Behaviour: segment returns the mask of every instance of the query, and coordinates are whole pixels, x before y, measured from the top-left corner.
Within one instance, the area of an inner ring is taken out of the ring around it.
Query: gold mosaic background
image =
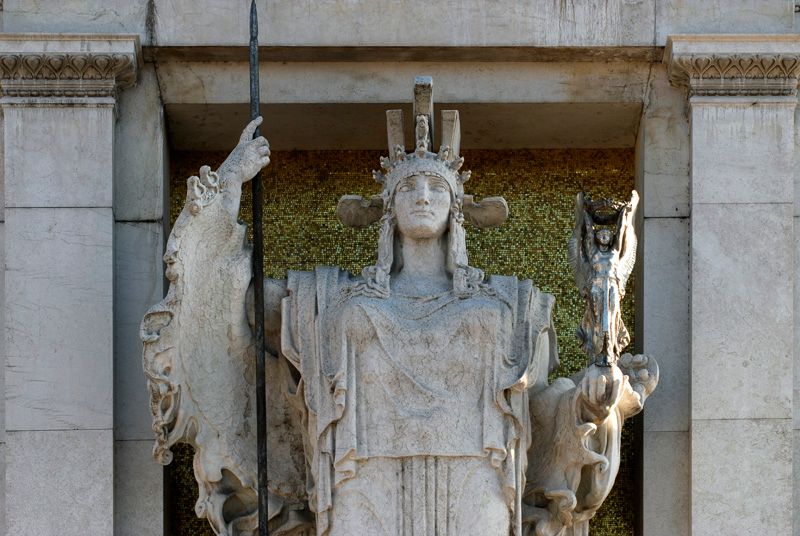
[[[547,150],[467,151],[465,168],[474,171],[464,189],[478,198],[502,194],[510,206],[510,218],[500,229],[478,230],[466,225],[470,264],[491,273],[530,278],[540,288],[556,296],[555,318],[561,361],[555,376],[571,375],[585,365],[585,356],[580,353],[574,331],[581,319],[584,307],[574,286],[565,248],[572,231],[575,194],[583,189],[594,197],[628,198],[634,183],[634,150]],[[264,175],[265,276],[284,279],[287,269],[310,270],[317,265],[336,265],[356,273],[375,260],[377,226],[364,230],[346,229],[336,218],[335,209],[339,197],[346,194],[369,195],[380,191],[370,172],[379,166],[380,151],[275,151]],[[634,536],[639,492],[634,475],[636,462],[635,434],[630,421],[623,431],[623,459],[615,488],[591,524],[591,536]],[[167,473],[168,536],[214,536],[205,521],[195,518],[193,508],[197,492],[191,465],[192,448],[182,445]],[[216,167],[226,158],[224,153],[173,153],[172,158],[171,221],[175,220],[183,205],[186,179],[205,164]],[[633,280],[623,304],[623,319],[635,338]],[[245,189],[241,219],[250,221],[250,191]]]

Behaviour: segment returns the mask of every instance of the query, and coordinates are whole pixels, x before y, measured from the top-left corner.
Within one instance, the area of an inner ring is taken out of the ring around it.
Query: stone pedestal
[[[0,38],[0,92],[4,118],[5,238],[5,389],[7,453],[7,531],[12,534],[113,534],[114,519],[113,368],[114,310],[114,220],[112,196],[114,173],[114,122],[117,91],[136,83],[140,50],[136,36],[20,35],[8,34]]]
[[[672,84],[688,88],[691,149],[689,210],[690,214],[690,423],[691,535],[742,534],[790,534],[792,529],[792,383],[794,331],[793,295],[794,291],[793,227],[794,199],[794,116],[798,73],[800,69],[800,39],[796,36],[675,36],[669,39],[666,57]],[[664,368],[670,367],[665,355]]]

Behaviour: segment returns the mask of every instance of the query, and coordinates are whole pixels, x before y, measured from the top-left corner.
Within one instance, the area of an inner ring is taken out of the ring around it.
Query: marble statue
[[[617,230],[607,230],[607,208],[578,200],[577,245],[570,245],[578,285],[590,305],[581,329],[592,364],[575,377],[547,381],[559,358],[551,316],[555,298],[512,276],[486,275],[468,262],[464,223],[483,228],[501,225],[508,215],[507,203],[499,196],[478,201],[463,191],[470,172],[461,171],[459,115],[454,111],[441,112],[441,148],[433,150],[433,108],[431,79],[418,78],[414,95],[414,146],[407,153],[401,110],[387,111],[388,155],[374,175],[382,191],[369,199],[348,195],[339,200],[338,215],[346,226],[380,225],[377,260],[356,277],[336,267],[319,267],[311,272],[289,272],[286,280],[264,280],[267,348],[275,358],[268,360],[268,448],[270,533],[274,535],[556,536],[588,534],[588,522],[612,488],[620,458],[620,432],[624,420],[639,411],[658,381],[656,361],[645,356],[619,355],[626,341],[618,310],[635,249],[632,221],[636,200],[621,210]],[[252,324],[251,250],[245,240],[245,226],[237,221],[242,185],[269,163],[269,146],[264,138],[251,139],[260,118],[246,127],[236,148],[215,173],[206,167],[188,181],[187,202],[172,231],[164,257],[171,286],[165,299],[146,313],[141,330],[156,440],[154,457],[169,464],[172,445],[183,441],[195,447],[194,471],[200,489],[195,511],[221,536],[252,535],[257,530],[254,359]]]

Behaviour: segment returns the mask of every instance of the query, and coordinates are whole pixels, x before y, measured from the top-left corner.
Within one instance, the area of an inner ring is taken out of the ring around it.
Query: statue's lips
[[[423,210],[417,210],[419,211],[414,211],[413,210],[412,215],[416,216],[420,216],[433,217],[434,215],[435,214],[431,211]]]

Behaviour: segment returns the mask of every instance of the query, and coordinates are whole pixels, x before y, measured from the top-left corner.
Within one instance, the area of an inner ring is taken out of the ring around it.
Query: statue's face
[[[604,228],[597,231],[596,235],[596,239],[599,245],[604,247],[608,247],[612,240],[613,236],[611,230]]]
[[[450,210],[451,200],[450,188],[443,179],[431,176],[415,175],[402,180],[397,187],[394,198],[394,207],[398,230],[405,236],[418,239],[435,238],[443,235],[447,228]]]

